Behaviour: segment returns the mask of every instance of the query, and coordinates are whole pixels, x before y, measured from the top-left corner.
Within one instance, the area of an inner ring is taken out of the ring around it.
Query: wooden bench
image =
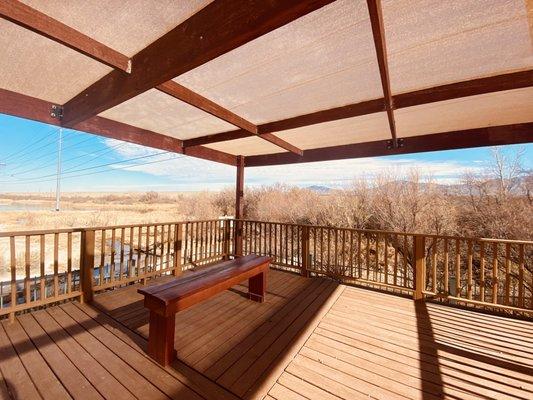
[[[271,258],[252,254],[232,260],[219,263],[188,274],[163,284],[150,286],[139,289],[138,293],[144,295],[144,306],[150,310],[148,349],[148,354],[161,364],[166,366],[174,359],[176,354],[174,347],[175,313],[192,306],[217,294],[247,279],[249,280],[249,298],[254,301],[263,302],[265,297],[268,271]]]

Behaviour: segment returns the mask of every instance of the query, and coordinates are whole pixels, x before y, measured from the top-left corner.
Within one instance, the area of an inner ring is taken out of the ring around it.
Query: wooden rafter
[[[64,45],[93,59],[123,72],[131,72],[131,64],[128,57],[53,18],[17,0],[2,0],[0,3],[0,17]]]
[[[34,9],[17,0],[5,0],[0,3],[0,16],[10,21],[75,50],[109,66],[120,69],[127,72],[131,72],[131,62],[128,57],[114,50],[41,12]],[[183,86],[171,80],[157,86],[157,89],[251,133],[257,135],[257,126],[241,117]],[[302,150],[271,134],[260,136],[266,140],[284,149],[302,155]]]
[[[387,150],[387,141],[385,140],[305,150],[303,157],[297,157],[289,153],[283,153],[260,155],[246,157],[245,166],[250,167],[333,160],[368,157],[426,152],[478,147],[525,143],[533,142],[533,122],[528,123],[515,124],[446,132],[402,138],[404,146]]]
[[[183,149],[181,140],[119,122],[96,116],[81,122],[71,128],[97,135],[172,152],[180,153],[199,158],[231,165],[236,165],[236,156],[223,152],[201,146],[190,147]],[[53,118],[50,114],[52,103],[40,99],[5,90],[0,88],[0,113],[11,115],[59,126],[60,122],[57,118]]]
[[[393,96],[393,104],[396,109],[465,97],[507,90],[511,90],[533,86],[533,69],[511,73],[464,81],[401,94]],[[343,119],[385,111],[384,98],[371,100],[294,117],[264,124],[258,126],[259,133],[276,132]],[[184,147],[200,145],[242,138],[250,136],[246,130],[235,130],[205,136],[184,141]]]
[[[202,110],[214,116],[238,127],[254,135],[258,136],[258,127],[254,124],[239,116],[227,109],[172,80],[171,80],[155,87],[160,91],[165,93],[190,105]],[[304,152],[300,149],[272,134],[259,136],[262,138],[284,149],[300,155]]]
[[[63,122],[68,127],[100,113],[158,85],[195,68],[254,39],[280,27],[333,1],[334,0],[279,0],[242,2],[231,0],[219,0],[211,3],[169,32],[132,57],[132,72],[128,75],[114,70],[90,86],[65,104]]]
[[[396,128],[393,110],[393,104],[388,66],[384,27],[381,4],[381,0],[367,0],[375,47],[380,74],[381,81],[384,95],[385,106],[388,118],[391,133],[393,141],[393,147],[397,147],[397,141]]]

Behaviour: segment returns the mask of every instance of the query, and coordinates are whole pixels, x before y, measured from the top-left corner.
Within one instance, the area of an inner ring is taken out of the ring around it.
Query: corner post
[[[82,292],[81,301],[90,303],[93,299],[93,288],[94,266],[95,233],[95,230],[83,230],[81,233],[81,247],[80,251],[81,255],[80,274],[80,284]]]
[[[414,249],[413,249],[415,269],[414,270],[414,300],[421,300],[424,298],[425,282],[425,274],[426,276],[425,267],[425,236],[421,235],[414,235]]]
[[[235,240],[235,254],[237,257],[243,255],[243,220],[242,222],[244,206],[243,202],[244,190],[244,171],[245,161],[244,156],[238,156],[237,159],[236,187],[235,217],[236,221]]]
[[[310,257],[310,247],[309,226],[305,225],[302,228],[301,244],[302,248],[302,264],[301,275],[305,277],[309,277],[309,272],[308,272]]]
[[[182,224],[178,222],[175,226],[174,250],[173,264],[173,268],[172,273],[175,277],[181,275],[182,271]]]

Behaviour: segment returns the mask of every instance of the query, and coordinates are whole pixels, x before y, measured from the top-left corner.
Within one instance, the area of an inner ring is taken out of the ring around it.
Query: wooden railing
[[[184,270],[236,256],[254,253],[272,257],[274,267],[306,276],[326,276],[348,284],[356,284],[409,295],[417,299],[428,299],[486,309],[497,309],[533,315],[533,242],[469,238],[278,223],[259,221],[225,219],[56,230],[0,233],[0,271],[5,278],[0,280],[0,316],[76,297],[90,302],[94,293],[165,274],[178,275]]]
[[[0,265],[1,270],[8,272],[10,279],[6,281],[0,280],[0,316],[31,308],[42,306],[49,303],[81,296],[80,275],[80,250],[81,234],[79,230],[61,229],[63,230],[22,232],[12,233],[0,233],[0,254],[4,260]]]
[[[469,304],[475,306],[495,307],[503,309],[516,310],[533,309],[533,241],[521,241],[490,239],[481,239],[428,235],[423,237],[421,245],[424,250],[425,260],[424,287],[423,292],[424,296],[434,297],[442,300]]]
[[[9,279],[0,279],[0,316],[8,314],[13,317],[16,312],[76,297],[89,302],[95,292],[166,274],[179,274],[183,270],[230,257],[231,250],[231,220],[198,221],[127,225],[40,231],[0,233],[0,272],[8,272]]]
[[[235,237],[238,241],[242,234],[242,254],[254,253],[271,256],[275,267],[300,273],[305,276],[312,275],[321,275],[330,277],[346,283],[373,287],[388,291],[410,294],[416,299],[426,299],[486,309],[496,309],[533,315],[533,242],[492,239],[482,239],[354,229],[245,220],[238,223],[234,221]]]

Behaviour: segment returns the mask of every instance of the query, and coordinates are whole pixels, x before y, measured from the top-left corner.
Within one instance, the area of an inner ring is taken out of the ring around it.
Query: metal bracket
[[[404,139],[402,138],[400,138],[396,140],[397,146],[395,147],[394,144],[393,140],[388,140],[386,143],[387,150],[391,150],[395,148],[396,148],[400,148],[404,147]]]
[[[52,105],[51,109],[50,114],[51,117],[60,120],[63,118],[63,107],[59,105]]]

